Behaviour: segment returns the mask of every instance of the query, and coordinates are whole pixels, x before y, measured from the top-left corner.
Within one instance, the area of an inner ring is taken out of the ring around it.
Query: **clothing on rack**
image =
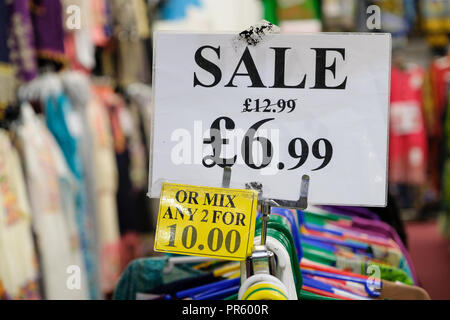
[[[113,145],[107,113],[105,108],[91,90],[89,78],[81,73],[73,72],[67,72],[61,75],[65,91],[69,97],[74,108],[70,118],[71,126],[79,138],[83,166],[85,172],[84,176],[87,200],[87,210],[94,218],[96,234],[95,240],[99,259],[99,273],[101,292],[111,294],[120,274],[119,235],[117,209],[115,199],[115,195],[117,188],[117,172],[113,149]]]
[[[18,153],[13,146],[6,131],[0,129],[0,299],[41,299],[41,294],[38,282],[39,274],[38,263],[33,242],[31,224],[31,211],[26,192],[26,188],[21,165]]]
[[[94,212],[88,212],[88,202],[84,169],[82,159],[82,150],[80,146],[80,136],[82,133],[81,120],[73,110],[73,107],[68,98],[61,90],[60,92],[43,98],[45,105],[46,124],[54,136],[60,147],[71,171],[76,179],[76,191],[75,200],[77,216],[77,221],[86,269],[88,277],[90,296],[93,299],[100,299],[99,271],[98,266],[97,243],[95,233],[95,217]]]
[[[21,108],[22,122],[17,130],[24,162],[28,192],[30,199],[33,225],[33,229],[36,234],[40,266],[43,279],[43,291],[45,299],[88,299],[88,295],[86,274],[82,254],[77,222],[76,200],[76,180],[72,173],[69,169],[56,141],[43,122],[35,113],[29,104],[23,104]],[[80,273],[80,290],[72,290],[67,287],[67,269],[71,266],[78,266]]]
[[[34,33],[30,10],[30,1],[26,0],[19,0],[17,1],[9,1],[6,10],[7,8],[9,19],[9,24],[8,28],[10,45],[9,44],[11,62],[12,62],[17,70],[17,76],[20,81],[31,81],[37,76],[38,72]]]
[[[139,257],[140,240],[137,234],[139,229],[138,222],[138,213],[136,209],[136,205],[133,201],[133,186],[130,174],[131,163],[130,154],[127,143],[126,128],[122,127],[125,110],[125,100],[113,92],[112,88],[103,86],[95,86],[94,91],[104,105],[108,114],[111,127],[118,175],[118,187],[116,195],[117,206],[119,221],[119,226],[121,237],[121,246],[122,250],[121,259],[121,264],[122,268],[126,267],[130,261]]]
[[[424,113],[422,104],[423,98],[422,90],[424,79],[424,70],[416,66],[403,70],[399,69],[394,66],[391,72],[391,96],[389,150],[389,179],[390,183],[402,183],[412,185],[424,185],[426,180],[427,146],[427,140]]]
[[[36,47],[37,57],[45,61],[47,60],[54,61],[61,64],[65,64],[64,45],[64,32],[62,14],[62,6],[60,0],[34,0],[29,1],[30,5],[31,18],[33,25],[35,43]]]
[[[103,292],[112,292],[117,282],[121,272],[120,255],[120,234],[119,230],[116,197],[118,182],[118,176],[114,151],[114,147],[107,110],[93,93],[86,107],[87,111],[87,119],[92,135],[93,164],[95,184],[96,211],[97,215],[98,236],[100,255],[100,268],[101,286]]]

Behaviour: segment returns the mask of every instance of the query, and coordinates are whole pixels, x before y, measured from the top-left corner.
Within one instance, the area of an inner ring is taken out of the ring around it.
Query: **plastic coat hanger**
[[[214,270],[213,273],[215,277],[217,277],[225,275],[228,273],[233,273],[238,270],[239,270],[240,266],[240,264],[238,263],[232,262],[234,263],[229,264]]]
[[[193,300],[221,300],[237,293],[239,289],[239,285],[223,289],[218,291],[214,289],[204,293],[197,295],[193,296]]]
[[[370,300],[368,298],[354,294],[350,292],[339,289],[336,288],[330,285],[311,278],[305,275],[304,280],[304,286],[317,289],[331,293],[342,298],[346,298],[354,300]]]
[[[222,280],[208,284],[193,288],[181,291],[176,293],[176,298],[181,299],[189,297],[193,297],[200,294],[210,292],[213,290],[218,292],[224,289],[228,289],[235,286],[239,285],[240,281],[239,277],[234,279],[229,280],[231,279]]]
[[[393,244],[393,240],[388,238],[366,233],[363,230],[352,227],[344,227],[333,223],[329,223],[324,226],[328,232],[333,231],[341,233],[341,235],[347,237],[345,238],[351,239],[357,241],[362,241],[366,243],[390,247],[395,247],[395,240]],[[309,229],[313,230],[312,228]]]
[[[311,219],[313,221],[340,221],[342,220],[351,222],[352,218],[348,216],[336,214],[335,213],[325,212],[318,213],[309,211],[299,210],[298,209],[297,214],[303,214],[304,218],[304,221],[307,222]]]
[[[302,235],[302,238],[323,242],[339,246],[347,247],[353,250],[353,252],[357,252],[358,250],[365,251],[370,247],[366,244],[359,242],[350,241],[346,240],[333,239],[328,237],[324,237],[313,235]]]
[[[278,286],[268,283],[259,283],[252,286],[243,293],[241,300],[289,300],[285,293]]]
[[[278,262],[276,265],[274,275],[287,287],[288,293],[287,295],[290,299],[297,300],[297,292],[300,293],[301,289],[301,276],[298,264],[297,256],[291,233],[287,222],[280,216],[271,215],[267,224],[267,230],[266,243],[267,249],[275,254]],[[241,264],[241,288],[247,286],[246,281],[254,281],[250,279],[255,276],[253,275],[247,277],[245,264]],[[260,243],[261,226],[261,222],[259,222],[256,230],[255,239],[255,244]],[[244,292],[240,291],[241,297]],[[267,269],[267,274],[269,273]]]
[[[268,224],[268,234],[282,243],[288,251],[290,256],[295,283],[298,295],[301,291],[301,275],[299,265],[299,259],[297,256],[297,251],[294,244],[293,238],[289,229],[289,225],[284,218],[276,215],[271,215]],[[258,223],[255,235],[256,236],[260,235],[261,231]]]
[[[364,279],[353,277],[346,275],[340,275],[327,272],[314,270],[302,269],[302,273],[303,275],[314,276],[324,277],[326,278],[340,280],[353,282],[358,283],[364,285],[364,287],[369,296],[374,297],[378,297],[380,296],[380,292],[376,290],[372,290],[368,285],[369,279]],[[383,287],[381,281],[377,281],[379,282],[374,283],[374,286],[379,288]]]
[[[348,246],[342,246],[338,244],[331,243],[328,241],[321,241],[319,236],[318,238],[303,235],[301,236],[302,246],[308,246],[312,249],[315,248],[320,250],[324,250],[336,255],[337,258],[339,252],[345,253],[346,251],[350,255],[354,254],[356,259],[358,256],[362,259],[368,259],[375,260],[373,253],[369,248],[365,250],[357,250],[353,247],[348,248]],[[347,250],[351,248],[351,251]]]
[[[337,249],[335,246],[325,243],[318,241],[312,240],[305,238],[301,238],[301,242],[303,247],[304,247],[312,249],[316,248],[320,248],[324,250],[329,251],[333,253],[337,251]]]
[[[338,224],[333,222],[320,226],[309,223],[306,224],[304,230],[308,232],[308,234],[324,236],[326,238],[336,239],[337,238],[343,238],[347,241],[355,243],[366,244],[372,244],[396,248],[398,246],[392,239],[385,237],[375,236],[364,232],[364,230],[352,230],[352,227],[343,227]]]
[[[307,231],[311,231],[320,232],[328,234],[332,236],[339,236],[343,237],[345,236],[344,232],[336,230],[331,229],[327,229],[324,225],[320,226],[316,225],[312,223],[305,223],[303,217],[303,213],[299,210],[297,213]],[[352,239],[329,241],[331,244],[347,246],[351,248],[355,251],[359,250],[363,250],[363,251],[367,250],[368,246],[362,239],[358,238],[354,238]],[[309,240],[314,241],[317,245],[319,242],[328,242],[322,239],[314,239],[314,235],[302,235],[302,242]],[[344,240],[346,242],[340,242]]]
[[[292,258],[289,252],[286,247],[286,244],[284,244],[269,233],[268,233],[266,245],[268,249],[274,253],[276,257],[277,262],[275,272],[275,276],[286,286],[287,290],[287,295],[290,300],[297,300],[297,289],[295,283],[292,265]],[[255,237],[255,241],[260,241],[260,237]]]
[[[354,273],[338,269],[334,267],[321,264],[310,260],[306,258],[303,258],[300,264],[302,270],[309,269],[322,271],[337,274],[350,276],[354,278],[366,279],[366,280],[370,277],[363,275]]]
[[[331,298],[334,300],[352,300],[352,299],[345,297],[340,296],[330,292],[312,287],[305,285],[303,286],[303,290],[307,292],[309,294],[314,294],[322,297],[326,297]]]
[[[342,236],[345,234],[341,231],[331,229],[329,229],[325,226],[320,226],[310,223],[305,223],[304,225],[307,230],[317,231],[320,232],[327,233],[338,236]]]
[[[333,286],[334,287],[338,289],[344,290],[357,295],[362,296],[367,298],[370,297],[367,293],[364,288],[364,285],[352,282],[345,281],[332,279],[322,277],[314,276],[309,277],[314,279]]]
[[[329,293],[323,294],[318,294],[318,292],[314,293],[313,290],[315,289],[311,288],[306,287],[308,286],[303,286],[303,287],[300,298],[302,300],[342,300],[342,299],[336,296],[337,297],[332,297],[327,294]],[[306,290],[309,289],[308,291]]]
[[[396,244],[395,242],[384,239],[377,238],[360,232],[355,233],[350,230],[342,229],[342,238],[351,243],[367,244],[367,250],[356,250],[353,248],[354,252],[375,262],[376,257],[373,250],[377,250],[378,254],[378,258],[382,260],[377,262],[383,263],[383,256],[379,256],[381,251],[386,251],[386,256],[394,254],[398,257],[399,261],[405,260],[404,256],[400,248]],[[313,244],[312,240],[307,237],[321,236],[315,231],[313,231],[308,227],[310,234],[303,236],[302,234],[302,243],[305,244],[306,243]],[[394,267],[399,267],[404,270],[410,275],[411,275],[409,267],[406,263],[402,268],[401,265],[395,264]],[[321,232],[322,227],[316,228],[317,232]],[[320,246],[318,241],[313,245]],[[329,243],[328,238],[325,241]],[[331,225],[332,229],[335,226]]]
[[[301,285],[302,277],[300,272],[299,263],[300,257],[297,256],[297,251],[295,247],[292,235],[289,228],[289,224],[286,219],[280,216],[275,215],[271,215],[269,221],[268,220],[269,234],[274,238],[275,238],[284,244],[290,255],[292,264],[292,267],[295,283],[297,290],[297,295],[301,294]],[[260,233],[259,224],[257,224],[257,229],[255,234],[257,237]]]
[[[310,269],[328,272],[334,273],[336,274],[347,275],[354,278],[358,278],[368,280],[369,276],[364,275],[351,272],[344,271],[333,267],[324,265],[310,260],[308,258],[304,258],[300,264],[302,268],[302,270],[306,269]],[[381,267],[381,276],[383,281],[390,280],[391,276],[391,269],[399,269],[395,268],[389,267],[385,270],[382,269],[384,265],[380,265]],[[406,284],[412,284],[411,279],[405,278],[406,273],[402,272],[400,274],[401,278],[402,276],[401,280],[394,280],[397,281],[402,282]],[[383,276],[383,272],[385,273]]]
[[[310,245],[306,243],[302,245],[303,251],[303,257],[315,262],[329,266],[335,266],[336,264],[336,257],[333,252],[325,249],[321,247],[313,246]]]
[[[255,284],[262,283],[270,283],[278,287],[278,289],[282,291],[286,294],[288,290],[284,284],[277,278],[274,276],[267,274],[256,274],[246,279],[242,284],[239,290],[238,298],[242,301],[242,298],[251,286],[254,286]]]

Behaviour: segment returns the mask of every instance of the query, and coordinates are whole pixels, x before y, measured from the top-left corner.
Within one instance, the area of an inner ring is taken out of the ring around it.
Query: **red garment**
[[[426,179],[427,147],[427,138],[423,108],[423,85],[425,73],[423,69],[419,67],[415,67],[407,70],[401,70],[393,67],[391,71],[391,93],[389,151],[389,181],[395,183],[405,183],[415,185],[421,185],[425,183]]]

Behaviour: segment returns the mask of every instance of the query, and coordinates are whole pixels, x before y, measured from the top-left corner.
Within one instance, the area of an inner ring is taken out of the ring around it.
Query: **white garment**
[[[25,187],[20,160],[16,151],[13,147],[6,132],[0,129],[0,232],[0,287],[5,291],[8,298],[15,299],[24,299],[30,286],[34,281],[37,285],[38,275],[37,264],[31,230],[30,211],[29,204],[26,195]],[[38,288],[36,286],[33,293],[37,299]],[[0,299],[2,294],[0,291]]]
[[[45,295],[45,299],[88,299],[88,290],[85,269],[81,253],[76,220],[74,197],[76,185],[73,177],[67,166],[62,153],[52,135],[34,112],[29,104],[23,104],[22,109],[22,120],[23,124],[19,127],[18,132],[22,145],[32,212],[33,227],[36,233],[39,248]],[[77,288],[78,282],[81,286]]]

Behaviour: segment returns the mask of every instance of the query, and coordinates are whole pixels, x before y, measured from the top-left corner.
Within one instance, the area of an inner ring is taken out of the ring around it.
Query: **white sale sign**
[[[154,110],[149,189],[150,197],[158,197],[162,181],[186,183],[193,185],[220,186],[225,165],[232,168],[231,187],[244,188],[246,183],[259,181],[263,186],[264,197],[287,200],[298,200],[302,175],[309,175],[310,183],[308,200],[310,204],[386,206],[391,37],[387,34],[268,34],[258,41],[250,43],[234,34],[186,34],[163,32],[154,34]]]

